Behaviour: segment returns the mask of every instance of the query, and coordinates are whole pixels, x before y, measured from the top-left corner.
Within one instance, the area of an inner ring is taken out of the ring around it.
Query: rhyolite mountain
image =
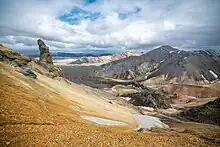
[[[124,52],[116,54],[108,55],[93,57],[87,57],[81,58],[71,63],[72,64],[76,64],[91,63],[107,63],[118,60],[133,56],[139,56],[142,54],[131,52]]]
[[[100,69],[96,71],[96,76],[103,77],[115,78],[120,79],[137,81],[142,82],[162,84],[168,83],[195,84],[206,84],[219,79],[220,75],[220,55],[209,51],[192,51],[194,52],[188,51],[180,50],[167,45],[165,45],[158,48],[152,50],[140,56],[131,57],[116,61],[114,61],[104,65],[102,65]]]

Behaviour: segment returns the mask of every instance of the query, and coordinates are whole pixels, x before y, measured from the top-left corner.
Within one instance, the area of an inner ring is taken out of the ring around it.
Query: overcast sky
[[[0,0],[0,43],[17,50],[26,49],[33,50],[37,50],[36,40],[41,37],[49,45],[51,50],[56,51],[73,51],[101,50],[124,51],[128,49],[137,50],[143,50],[166,44],[177,47],[181,49],[220,49],[220,0]]]

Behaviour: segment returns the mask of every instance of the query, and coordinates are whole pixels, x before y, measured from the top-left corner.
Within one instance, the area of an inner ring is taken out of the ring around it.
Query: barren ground
[[[133,109],[118,105],[116,101],[108,102],[110,95],[98,90],[95,90],[85,86],[79,85],[61,80],[53,80],[39,74],[37,80],[30,79],[18,73],[12,68],[0,63],[0,146],[217,146],[219,141],[220,132],[218,127],[207,126],[193,127],[193,125],[179,126],[174,124],[174,128],[164,132],[133,132],[132,130],[136,125],[132,117],[132,113],[138,113]],[[94,125],[93,123],[81,119],[80,115],[91,115],[122,121],[128,123],[129,125],[125,127],[110,127]],[[113,97],[109,99],[115,99]]]

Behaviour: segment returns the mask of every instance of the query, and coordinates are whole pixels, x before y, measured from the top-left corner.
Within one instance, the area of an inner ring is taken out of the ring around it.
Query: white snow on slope
[[[218,75],[211,70],[208,71],[213,75],[213,78],[214,76],[217,80],[218,76]]]
[[[204,77],[205,76],[201,74],[201,77],[204,78],[202,79],[206,81],[208,80]]]
[[[155,111],[154,110],[154,108],[150,107],[143,106],[139,106],[137,107],[151,112]]]
[[[165,61],[163,60],[161,61],[159,62],[162,63]]]
[[[108,119],[101,118],[97,117],[89,116],[81,116],[81,118],[82,118],[89,121],[93,122],[100,125],[115,126],[127,126],[128,124],[123,122],[110,120]]]
[[[164,129],[169,128],[169,126],[160,121],[159,118],[151,116],[146,115],[142,115],[137,114],[133,115],[133,116],[136,121],[138,125],[138,127],[133,130],[138,130],[142,128],[145,129],[150,129],[156,127],[156,128],[160,128]],[[82,118],[89,121],[93,122],[100,125],[115,126],[127,126],[128,124],[123,122],[110,120],[108,119],[101,118],[97,117],[89,116],[81,116],[81,118]]]
[[[131,100],[131,98],[129,97],[120,97],[123,99],[127,101]]]
[[[150,129],[155,127],[160,128],[164,128],[162,129],[169,128],[169,126],[160,121],[159,118],[151,116],[145,115],[140,115],[136,114],[138,115],[134,115],[134,117],[138,124],[138,127],[134,130],[138,130],[142,128],[146,129]]]

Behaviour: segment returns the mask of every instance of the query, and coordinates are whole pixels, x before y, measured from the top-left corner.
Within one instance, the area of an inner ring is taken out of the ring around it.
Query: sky
[[[38,50],[36,42],[38,38],[43,39],[52,51],[77,52],[86,52],[91,50],[104,51],[121,52],[129,50],[136,51],[144,51],[162,45],[170,45],[182,49],[190,50],[197,49],[211,49],[220,50],[220,0],[132,0],[0,0],[0,43],[16,50]]]

